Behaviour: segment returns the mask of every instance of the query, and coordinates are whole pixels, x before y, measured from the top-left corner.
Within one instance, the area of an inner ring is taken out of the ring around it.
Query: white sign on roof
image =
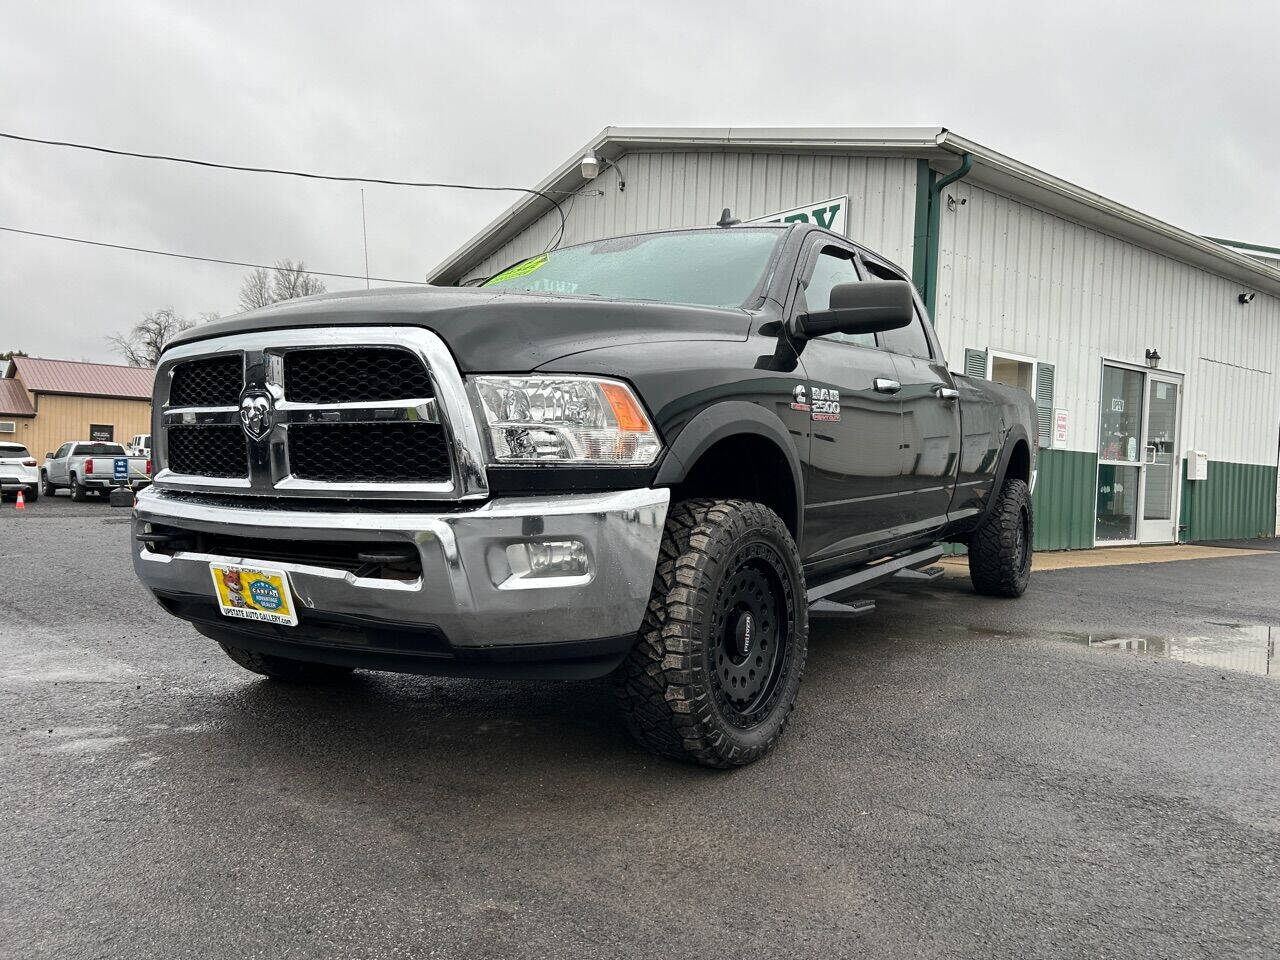
[[[848,204],[848,195],[812,203],[747,221],[747,223],[790,223],[797,222],[812,223],[841,235],[846,235],[846,211]]]

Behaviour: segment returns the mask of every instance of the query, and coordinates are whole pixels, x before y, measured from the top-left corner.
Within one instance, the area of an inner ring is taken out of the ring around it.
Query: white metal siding
[[[727,206],[737,218],[745,220],[848,193],[847,234],[903,266],[910,269],[915,209],[916,160],[904,158],[693,151],[637,153],[619,158],[627,189],[617,191],[617,170],[611,166],[578,195],[562,200],[568,223],[565,244],[648,230],[714,224]],[[545,250],[559,227],[559,218],[552,210],[470,272],[468,278],[491,275],[514,262]],[[589,195],[603,189],[603,196]]]
[[[950,363],[957,370],[965,347],[991,348],[1032,356],[1057,365],[1056,405],[1070,411],[1069,449],[1096,451],[1101,379],[1100,357],[1142,365],[1147,347],[1160,352],[1162,369],[1185,374],[1181,449],[1206,450],[1212,460],[1275,465],[1280,423],[1280,299],[1259,294],[1252,304],[1242,306],[1237,299],[1245,286],[962,181],[943,191],[968,202],[942,214],[936,323]]]

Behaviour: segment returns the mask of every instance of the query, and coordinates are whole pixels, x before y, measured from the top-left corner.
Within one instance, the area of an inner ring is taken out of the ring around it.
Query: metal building
[[[1280,448],[1280,250],[1213,240],[1184,231],[939,128],[707,129],[610,128],[571,156],[539,186],[562,201],[565,244],[645,230],[712,224],[728,206],[739,219],[807,219],[837,230],[907,267],[926,301],[952,369],[1023,385],[1037,398],[1041,423],[1036,542],[1041,549],[1272,535],[1277,532],[1277,468]],[[488,276],[557,242],[562,220],[546,200],[529,195],[492,222],[431,273],[432,283],[453,284]]]

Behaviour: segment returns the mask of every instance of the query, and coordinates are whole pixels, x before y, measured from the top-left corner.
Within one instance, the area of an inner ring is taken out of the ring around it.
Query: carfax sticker
[[[210,568],[221,613],[229,617],[292,626],[298,623],[287,578],[283,571],[243,567],[238,565],[211,563]]]
[[[839,422],[841,418],[840,407],[840,395],[838,389],[801,384],[797,384],[793,391],[793,400],[790,406],[793,410],[810,413],[812,421]]]

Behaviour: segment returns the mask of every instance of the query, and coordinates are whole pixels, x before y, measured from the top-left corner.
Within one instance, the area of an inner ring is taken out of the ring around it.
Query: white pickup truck
[[[151,460],[145,457],[130,456],[122,445],[113,442],[91,441],[71,441],[60,446],[56,452],[48,453],[40,473],[40,493],[51,497],[57,489],[65,487],[70,490],[71,500],[84,501],[89,491],[106,493],[115,487],[127,486],[133,488],[149,483],[151,476]]]

